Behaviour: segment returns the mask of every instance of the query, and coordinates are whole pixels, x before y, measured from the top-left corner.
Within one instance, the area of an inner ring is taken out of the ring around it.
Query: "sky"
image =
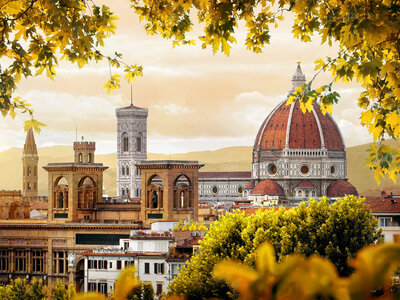
[[[318,36],[309,44],[293,39],[290,27],[290,15],[285,19],[279,27],[271,32],[271,42],[259,55],[245,49],[244,43],[246,32],[242,25],[236,36],[238,43],[234,45],[229,58],[221,53],[213,55],[211,48],[201,49],[200,42],[193,46],[172,47],[172,42],[157,36],[149,36],[129,5],[129,0],[119,1],[106,1],[119,18],[116,35],[107,40],[103,52],[110,55],[116,51],[123,54],[123,62],[142,65],[144,75],[132,85],[132,100],[134,105],[148,109],[148,151],[154,153],[182,153],[192,151],[211,150],[232,146],[252,146],[258,129],[271,110],[283,100],[291,88],[291,78],[299,59],[307,80],[314,76],[314,60],[328,56],[334,57],[337,47],[321,46]],[[123,81],[120,89],[108,94],[101,86],[108,80],[109,70],[107,62],[94,63],[81,69],[74,65],[61,61],[54,81],[42,76],[24,80],[20,83],[16,94],[32,103],[36,118],[47,125],[36,138],[37,147],[60,145],[71,145],[77,137],[96,142],[96,154],[106,154],[116,152],[116,127],[115,108],[130,105],[131,85]],[[360,125],[357,99],[361,89],[357,84],[346,85],[340,83],[333,86],[341,95],[340,103],[333,108],[333,116],[341,130],[347,147],[372,142],[367,130]],[[22,147],[25,139],[23,124],[25,116],[20,114],[13,120],[8,117],[0,120],[0,151],[13,147]],[[317,76],[315,86],[328,83],[333,79],[328,72]],[[194,35],[202,34],[196,25]]]

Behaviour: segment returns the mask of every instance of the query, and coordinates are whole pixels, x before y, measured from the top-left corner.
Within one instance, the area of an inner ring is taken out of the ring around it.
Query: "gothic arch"
[[[129,138],[127,132],[123,132],[121,136],[121,152],[129,152]]]
[[[156,174],[154,174],[148,179],[146,187],[146,195],[147,193],[146,201],[147,199],[146,206],[147,208],[156,209],[163,208],[163,191],[164,193],[163,184],[161,177]]]

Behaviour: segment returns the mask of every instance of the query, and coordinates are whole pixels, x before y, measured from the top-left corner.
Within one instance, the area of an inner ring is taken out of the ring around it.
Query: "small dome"
[[[281,186],[277,183],[269,178],[258,183],[254,188],[251,193],[251,194],[256,195],[271,195],[276,196],[283,195],[283,190]]]
[[[302,181],[295,186],[297,188],[315,188],[315,185],[309,181],[308,180],[304,180]]]
[[[254,180],[250,180],[243,188],[244,189],[253,189],[255,186],[255,182]]]
[[[355,187],[350,183],[347,180],[339,179],[329,185],[327,189],[327,196],[330,197],[342,197],[346,195],[351,195],[358,196],[358,193]]]

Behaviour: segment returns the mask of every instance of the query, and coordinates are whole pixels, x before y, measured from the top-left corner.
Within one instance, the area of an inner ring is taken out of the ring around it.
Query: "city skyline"
[[[311,43],[304,43],[292,39],[289,21],[283,22],[279,28],[272,31],[271,45],[267,45],[262,54],[251,53],[243,47],[245,35],[244,29],[237,34],[238,44],[232,47],[230,58],[220,53],[213,55],[211,49],[202,50],[200,45],[172,48],[172,42],[159,37],[147,36],[137,17],[129,7],[129,3],[113,3],[112,8],[119,17],[117,34],[106,42],[105,52],[111,54],[115,51],[122,53],[124,62],[141,64],[144,68],[144,76],[132,85],[134,106],[149,108],[148,138],[148,151],[155,153],[180,153],[192,151],[211,150],[231,146],[251,146],[261,124],[273,107],[283,100],[291,86],[290,79],[295,70],[297,60],[302,60],[302,68],[309,81],[314,74],[313,62],[320,57],[336,54],[336,47],[321,46],[317,38]],[[82,69],[61,61],[55,82],[43,76],[21,81],[16,94],[32,102],[36,119],[47,124],[36,137],[38,147],[58,145],[71,145],[76,138],[76,125],[78,129],[78,140],[82,135],[87,140],[96,141],[98,154],[116,152],[116,127],[115,108],[130,105],[130,85],[122,80],[121,88],[107,95],[102,86],[108,79],[109,72],[107,63],[92,64]],[[367,130],[361,127],[358,117],[357,99],[360,89],[357,85],[334,84],[341,95],[340,103],[333,108],[333,115],[343,134],[347,147],[370,142]],[[15,120],[8,118],[2,120],[0,127],[2,131],[0,152],[12,147],[22,147],[25,137],[23,126],[24,115],[19,114]],[[331,81],[329,74],[321,74],[316,81],[316,85]]]

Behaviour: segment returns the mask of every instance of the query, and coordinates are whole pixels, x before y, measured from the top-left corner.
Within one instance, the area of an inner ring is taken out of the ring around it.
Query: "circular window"
[[[277,168],[275,164],[273,163],[272,163],[268,165],[268,171],[269,175],[275,175],[277,172]]]
[[[333,174],[335,173],[335,167],[333,166],[332,165],[330,170],[332,175]]]
[[[212,189],[212,191],[215,195],[216,194],[218,193],[218,189],[215,185]]]
[[[242,194],[243,190],[243,188],[242,187],[238,187],[237,193],[238,192],[240,194]]]
[[[309,167],[306,165],[302,165],[300,170],[302,174],[308,174],[309,170]]]

